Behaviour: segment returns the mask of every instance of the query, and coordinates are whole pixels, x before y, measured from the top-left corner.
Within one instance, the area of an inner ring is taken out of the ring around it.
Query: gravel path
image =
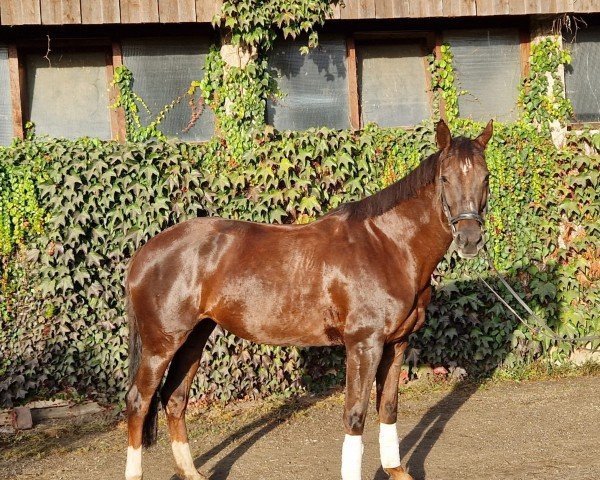
[[[399,421],[402,459],[416,480],[549,479],[600,480],[600,376],[521,383],[507,382],[480,387],[467,385],[433,387],[422,393],[408,391],[402,394]],[[341,420],[343,396],[338,393],[325,397],[310,397],[299,400],[247,403],[194,415],[190,423],[192,449],[202,472],[214,480],[251,480],[290,479],[339,480],[340,454],[343,435]],[[0,457],[0,471],[8,471],[2,478],[56,480],[88,480],[122,479],[125,455],[125,429],[122,423],[117,426],[102,424],[90,433],[81,428],[59,429],[54,437],[46,432],[40,437],[26,436],[20,444],[2,445],[4,451]],[[172,459],[164,427],[162,423],[159,445],[144,454],[144,480],[175,480]],[[363,480],[386,480],[378,464],[377,419],[371,406],[365,437]],[[31,454],[25,449],[31,443]]]

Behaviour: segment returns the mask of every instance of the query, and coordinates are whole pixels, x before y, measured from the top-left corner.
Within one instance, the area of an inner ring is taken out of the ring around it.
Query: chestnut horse
[[[494,129],[491,120],[477,139],[452,138],[447,125],[441,120],[435,129],[439,151],[426,159],[404,179],[365,199],[343,205],[308,225],[271,225],[214,218],[197,218],[171,227],[150,240],[130,261],[126,283],[130,329],[130,389],[127,395],[128,445],[126,480],[142,479],[141,447],[155,443],[158,400],[164,405],[178,475],[188,480],[206,479],[196,470],[189,447],[184,416],[190,387],[198,368],[203,348],[216,324],[249,341],[276,345],[315,346],[345,345],[346,351],[346,394],[343,418],[346,435],[342,446],[342,480],[361,480],[362,436],[371,388],[375,379],[380,427],[380,452],[383,469],[395,480],[411,479],[400,463],[398,435],[396,429],[399,375],[408,336],[423,325],[430,294],[430,276],[453,241],[461,257],[474,257],[482,246],[482,226],[488,195],[488,171],[483,153]],[[292,478],[303,478],[302,472],[294,472]],[[168,366],[168,374],[161,388],[161,381]]]

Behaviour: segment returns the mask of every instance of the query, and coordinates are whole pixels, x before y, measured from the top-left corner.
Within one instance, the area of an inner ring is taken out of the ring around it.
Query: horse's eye
[[[484,181],[486,183],[490,182],[489,181],[490,175],[489,173],[485,176]]]
[[[443,176],[441,176],[441,179],[444,183],[448,183],[448,181],[447,177]]]

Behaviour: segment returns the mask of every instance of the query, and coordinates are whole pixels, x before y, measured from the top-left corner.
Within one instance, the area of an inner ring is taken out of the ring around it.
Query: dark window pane
[[[154,120],[162,109],[180,96],[182,100],[167,114],[158,127],[165,135],[191,141],[208,140],[214,134],[214,115],[207,106],[193,127],[186,131],[192,117],[192,110],[189,104],[190,97],[186,95],[192,81],[202,79],[204,75],[203,67],[209,48],[208,39],[199,37],[186,38],[132,39],[122,41],[124,63],[132,72],[134,79],[133,89],[145,102],[150,110],[150,114],[141,106],[139,114],[144,125]],[[200,97],[198,91],[194,100],[196,103]]]
[[[307,43],[286,41],[278,42],[268,60],[279,88],[284,94],[284,98],[269,100],[267,107],[267,121],[278,129],[303,130],[312,127],[349,128],[348,88],[345,39],[321,39],[317,48],[310,51],[309,55],[302,55],[298,49]]]
[[[414,125],[429,117],[431,113],[428,92],[429,84],[425,69],[423,45],[414,43],[366,44],[357,46],[357,54],[362,123],[375,122],[383,127],[408,126]]]
[[[8,145],[11,141],[13,134],[13,124],[10,83],[9,71],[8,52],[7,47],[0,45],[0,145]]]
[[[25,61],[27,72],[27,80],[30,120],[35,123],[37,134],[45,134],[57,137],[74,138],[85,136],[111,139],[106,61],[105,53],[101,52],[70,53],[65,52],[50,53],[50,62],[41,54],[31,54],[26,56]]]
[[[469,117],[479,121],[487,121],[492,117],[502,121],[516,120],[518,116],[517,101],[521,77],[520,46],[518,30],[477,30],[475,31],[444,31],[444,40],[451,45],[454,56],[454,65],[456,72],[457,86],[459,90],[467,90],[466,94],[459,96],[460,117]]]
[[[600,122],[600,27],[594,27],[579,30],[574,40],[570,38],[566,45],[570,50],[572,55],[572,64],[566,67],[565,79],[567,96],[573,104],[575,119],[581,122]]]

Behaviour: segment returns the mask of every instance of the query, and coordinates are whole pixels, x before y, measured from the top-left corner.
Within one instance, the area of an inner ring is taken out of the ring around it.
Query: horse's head
[[[438,164],[438,184],[443,210],[452,231],[456,248],[461,258],[471,258],[477,255],[483,244],[483,218],[487,205],[489,190],[488,183],[489,173],[485,159],[485,148],[493,132],[493,124],[491,120],[480,135],[474,140],[462,137],[452,138],[449,128],[441,119],[437,125],[436,134],[437,143],[440,149],[440,156]]]

